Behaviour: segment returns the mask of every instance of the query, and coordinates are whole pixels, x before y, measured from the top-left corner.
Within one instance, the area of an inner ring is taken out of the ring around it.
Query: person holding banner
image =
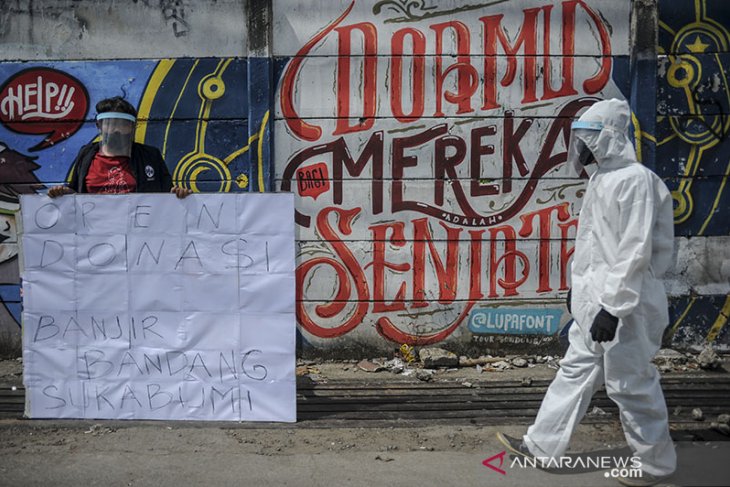
[[[58,185],[49,189],[48,196],[53,197],[74,193],[109,194],[172,192],[182,199],[193,192],[189,189],[173,185],[171,176],[158,148],[134,142],[134,133],[137,112],[131,104],[121,97],[114,97],[99,101],[96,106],[97,113],[96,124],[100,132],[100,141],[89,144],[81,148],[73,164],[73,172],[69,185]]]

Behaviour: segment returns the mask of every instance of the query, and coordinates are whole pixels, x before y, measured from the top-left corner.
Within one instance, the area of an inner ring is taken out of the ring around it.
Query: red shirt
[[[136,188],[136,180],[131,172],[130,161],[130,157],[120,156],[107,156],[98,152],[94,157],[90,165],[85,181],[88,193],[111,194],[122,194],[135,192]]]

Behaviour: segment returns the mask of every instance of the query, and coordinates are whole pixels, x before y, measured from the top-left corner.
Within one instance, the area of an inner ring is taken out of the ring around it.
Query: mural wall
[[[72,162],[81,147],[95,139],[97,132],[93,118],[95,102],[107,97],[124,95],[139,111],[136,141],[159,147],[174,178],[180,184],[198,191],[263,191],[265,187],[259,186],[264,162],[263,149],[270,136],[263,119],[249,121],[247,78],[247,60],[238,58],[204,58],[194,59],[129,61],[14,63],[0,63],[0,142],[0,213],[2,232],[0,244],[0,293],[4,306],[0,310],[4,331],[18,330],[20,310],[17,262],[17,242],[13,212],[18,209],[18,194],[38,192],[69,179]]]
[[[678,265],[667,279],[672,318],[667,339],[677,346],[701,346],[708,341],[729,349],[730,265],[727,179],[730,168],[730,89],[727,82],[729,13],[720,0],[662,0],[658,6],[658,46],[650,45],[651,57],[639,56],[630,31],[632,15],[642,31],[655,29],[656,16],[637,20],[631,0],[493,0],[477,2],[380,0],[221,1],[207,14],[185,1],[167,9],[142,1],[94,23],[95,0],[55,4],[59,25],[76,18],[92,19],[76,38],[52,44],[45,29],[28,32],[17,29],[43,1],[1,16],[0,41],[13,48],[0,68],[0,333],[19,335],[20,304],[15,219],[19,194],[39,192],[66,179],[78,149],[96,137],[94,104],[103,97],[123,95],[140,110],[136,140],[159,147],[176,181],[196,191],[293,191],[296,197],[298,314],[301,350],[307,354],[355,357],[409,345],[437,344],[466,353],[552,348],[569,317],[564,307],[577,218],[586,181],[570,174],[564,165],[570,120],[599,98],[628,98],[635,112],[635,133],[642,162],[657,171],[674,193]],[[139,36],[156,40],[147,47],[119,28],[133,18]],[[100,43],[107,31],[115,46]],[[212,24],[223,28],[204,32]]]
[[[659,22],[657,116],[656,134],[652,139],[656,144],[656,170],[672,190],[675,202],[675,235],[680,236],[678,243],[680,257],[676,272],[684,277],[673,283],[671,342],[678,345],[714,343],[726,349],[730,346],[730,330],[726,324],[730,315],[730,250],[728,237],[730,233],[730,193],[726,185],[730,168],[730,85],[727,80],[730,67],[730,12],[725,1],[717,0],[696,0],[674,1],[662,0],[659,4]]]
[[[564,165],[571,119],[596,100],[613,97],[626,98],[629,92],[629,2],[520,0],[466,5],[456,1],[428,2],[300,2],[283,6],[275,3],[274,50],[282,65],[275,120],[277,188],[298,195],[296,220],[299,228],[298,313],[304,339],[317,347],[331,347],[349,335],[361,346],[421,345],[448,342],[452,349],[495,349],[513,343],[546,345],[568,319],[561,300],[569,285],[568,272],[584,181],[571,176]]]

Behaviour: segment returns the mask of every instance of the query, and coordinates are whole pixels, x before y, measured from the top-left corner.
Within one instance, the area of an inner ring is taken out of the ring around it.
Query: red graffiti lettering
[[[287,66],[282,78],[281,99],[282,112],[286,120],[286,123],[296,136],[304,140],[314,141],[319,139],[322,133],[321,128],[312,124],[302,121],[295,108],[295,90],[296,80],[302,64],[309,52],[336,27],[338,26],[351,11],[355,3],[354,0],[343,14],[315,36],[300,49],[297,54]]]
[[[409,222],[389,222],[370,225],[372,252],[353,251],[343,238],[352,234],[352,222],[361,210],[322,209],[317,218],[317,229],[339,259],[316,257],[301,263],[297,269],[297,292],[299,321],[308,332],[320,337],[331,337],[343,335],[361,324],[368,313],[375,315],[394,312],[423,313],[421,321],[428,319],[428,310],[456,307],[455,316],[445,325],[440,321],[436,331],[420,332],[394,324],[388,316],[379,316],[376,321],[376,328],[381,335],[394,342],[421,345],[438,342],[449,336],[464,320],[473,306],[485,295],[483,284],[488,283],[487,297],[492,298],[518,296],[521,289],[537,269],[537,293],[551,293],[555,288],[566,289],[566,274],[573,249],[568,247],[568,231],[576,227],[576,220],[570,220],[567,202],[521,215],[521,226],[502,225],[484,230],[471,230],[464,238],[463,229],[440,222],[439,236],[435,234],[426,217]],[[307,312],[304,297],[307,287],[312,285],[312,270],[319,265],[329,266],[336,273],[337,285],[335,296],[327,303],[315,306],[313,316]],[[550,265],[554,260],[559,260],[561,272],[558,283],[551,282]],[[528,250],[535,240],[539,241],[536,263],[531,262]],[[550,244],[557,232],[562,238],[560,250],[554,252]],[[329,216],[334,213],[339,217],[338,233],[330,226]],[[435,277],[435,284],[427,285],[427,275]],[[437,296],[429,296],[428,289],[438,288]],[[337,323],[332,327],[325,326],[322,320]],[[373,301],[369,300],[371,285]],[[370,254],[373,260],[364,261]]]
[[[515,130],[511,113],[505,115],[503,142],[504,149],[502,178],[493,177],[491,182],[481,182],[481,165],[484,157],[493,154],[493,144],[489,144],[490,137],[497,137],[496,129],[493,125],[477,126],[471,129],[468,143],[459,136],[448,134],[448,125],[440,124],[413,135],[393,138],[391,156],[391,213],[412,211],[430,216],[451,224],[486,227],[502,224],[519,215],[532,197],[541,178],[566,160],[566,151],[555,151],[556,145],[562,136],[563,147],[567,147],[570,121],[581,110],[595,102],[594,98],[582,98],[567,103],[553,120],[540,147],[531,149],[529,154],[536,154],[534,163],[529,163],[521,145],[525,133],[533,126],[532,120],[524,119]],[[385,145],[382,132],[374,132],[357,158],[353,158],[344,139],[340,138],[328,143],[306,148],[292,157],[283,173],[282,191],[288,191],[297,169],[310,160],[328,155],[332,158],[333,176],[333,204],[343,204],[344,197],[342,187],[345,171],[352,177],[364,176],[368,168],[372,170],[371,189],[372,212],[377,215],[383,211]],[[412,150],[432,143],[435,180],[434,191],[431,201],[409,199],[405,194],[408,171],[425,163]],[[518,169],[522,186],[520,192],[508,207],[496,213],[483,214],[475,209],[476,198],[513,192],[513,165]],[[445,210],[445,191],[447,182],[461,213]],[[296,210],[296,222],[303,226],[309,226],[311,218]],[[458,174],[457,170],[467,157],[468,147],[471,151],[467,174]],[[465,178],[470,181],[469,192],[461,185]]]
[[[347,246],[341,240],[329,222],[329,215],[333,213],[339,217],[338,229],[342,234],[347,235],[351,233],[352,220],[360,211],[359,209],[347,210],[336,208],[325,208],[317,217],[317,227],[322,237],[330,242],[341,262],[337,260],[328,258],[317,258],[309,260],[297,267],[296,274],[297,284],[297,318],[304,328],[317,336],[330,338],[342,335],[350,331],[361,323],[369,305],[369,292],[366,278],[356,258]],[[319,265],[328,265],[334,269],[337,275],[338,291],[334,299],[328,304],[316,306],[315,311],[318,316],[324,318],[338,315],[345,307],[352,294],[350,280],[350,276],[355,284],[357,302],[355,312],[341,324],[332,328],[325,328],[318,325],[309,315],[304,305],[304,281],[311,269]]]
[[[582,0],[566,0],[561,3],[560,52],[553,52],[550,43],[552,37],[551,22],[556,10],[552,4],[523,10],[522,25],[512,41],[503,26],[504,14],[482,16],[474,26],[458,21],[435,23],[427,27],[434,35],[428,35],[414,27],[399,29],[385,40],[375,24],[367,21],[340,26],[352,9],[352,4],[338,18],[308,41],[289,63],[282,78],[281,107],[286,123],[295,136],[303,140],[314,141],[321,138],[323,128],[301,119],[295,108],[295,85],[307,54],[333,31],[337,37],[337,73],[334,81],[336,96],[334,135],[365,131],[373,128],[379,107],[389,107],[393,117],[401,123],[411,122],[426,116],[443,117],[450,113],[461,114],[492,111],[501,107],[500,90],[521,81],[522,104],[579,95],[576,83],[588,95],[599,92],[610,80],[612,63],[610,34],[604,20]],[[586,79],[576,80],[575,63],[576,14],[579,7],[590,19],[590,27],[597,35],[601,53],[599,70]],[[426,93],[426,55],[429,40],[434,43],[430,51],[434,53],[434,82],[431,93]],[[383,80],[378,68],[378,59],[389,59],[388,78]],[[444,89],[451,75],[456,77],[456,91]],[[434,99],[433,113],[425,113],[425,98]],[[472,39],[484,38],[481,48],[473,52]],[[379,56],[379,46],[389,46],[389,56]],[[456,52],[445,48],[445,38],[456,45]],[[552,65],[556,57],[561,59],[558,74]],[[561,80],[559,88],[553,87],[553,76]],[[410,106],[410,110],[403,108],[406,101]],[[410,63],[410,69],[404,69],[405,63]]]
[[[337,123],[334,135],[367,130],[374,125],[377,99],[375,81],[377,77],[377,31],[375,25],[371,23],[360,23],[336,29],[338,33],[339,47],[338,55],[337,84],[340,90],[337,100]],[[362,34],[364,43],[364,57],[362,61],[364,65],[362,76],[362,96],[363,104],[361,113],[357,114],[353,113],[350,102],[351,94],[351,69],[352,55],[351,38],[355,29]],[[349,117],[358,116],[359,120],[357,124],[351,126]]]

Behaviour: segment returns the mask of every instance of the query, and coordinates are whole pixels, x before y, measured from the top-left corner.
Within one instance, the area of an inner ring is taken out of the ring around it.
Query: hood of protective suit
[[[590,150],[599,167],[606,168],[622,166],[631,163],[637,162],[635,149],[628,135],[631,121],[631,112],[628,104],[625,100],[611,99],[597,102],[586,110],[580,117],[578,121],[602,127],[598,130],[579,130],[572,134],[573,138],[580,139]],[[584,167],[569,157],[569,164],[575,173],[580,175]]]

